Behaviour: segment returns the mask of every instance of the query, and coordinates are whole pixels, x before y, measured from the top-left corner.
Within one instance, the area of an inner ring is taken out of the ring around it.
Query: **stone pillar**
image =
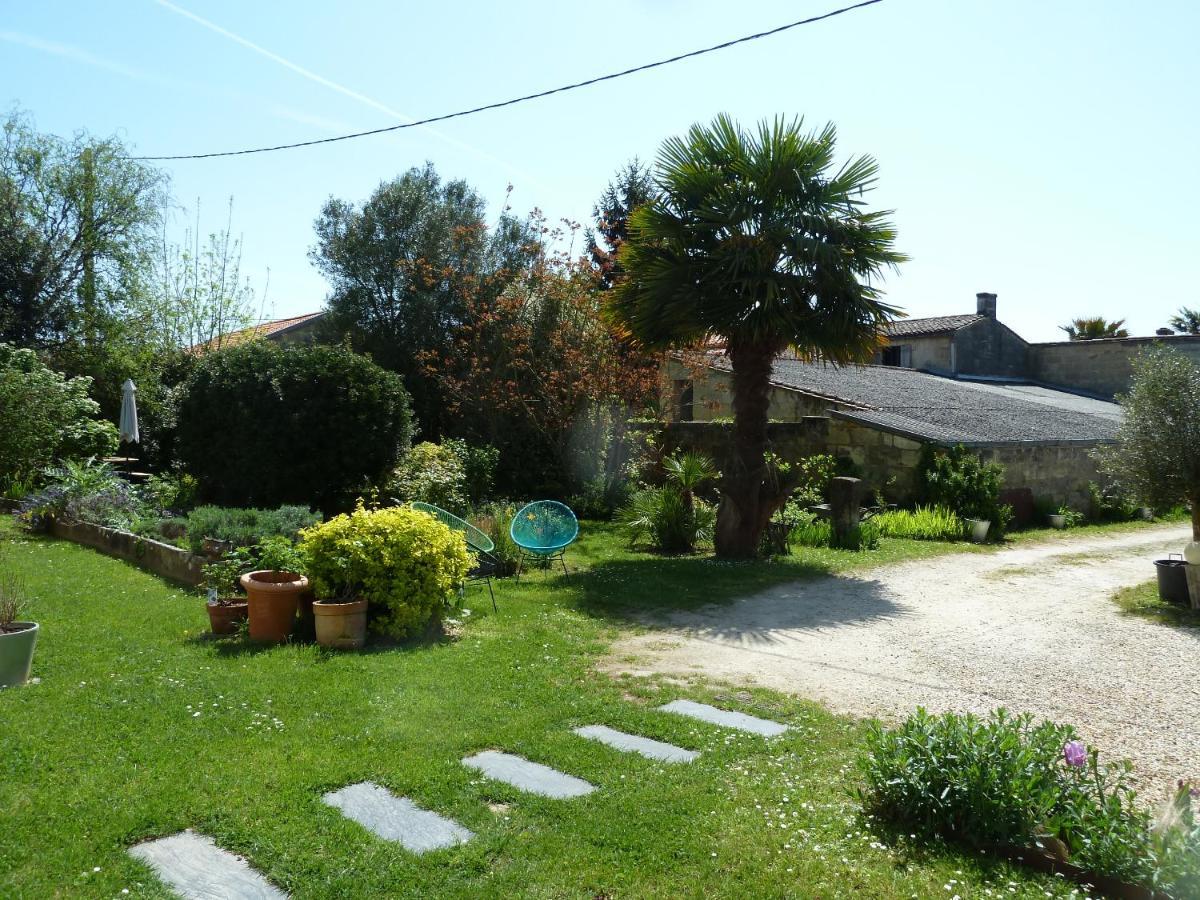
[[[849,547],[857,543],[853,537],[860,523],[861,507],[861,500],[863,485],[860,479],[848,477],[836,477],[830,480],[828,489],[833,545],[837,547]]]

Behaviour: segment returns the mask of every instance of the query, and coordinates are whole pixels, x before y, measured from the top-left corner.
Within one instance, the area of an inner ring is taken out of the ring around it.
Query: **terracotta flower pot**
[[[316,641],[323,646],[341,649],[358,649],[364,646],[366,631],[367,603],[364,599],[344,603],[327,601],[315,601],[312,606],[315,622]]]
[[[206,605],[210,621],[210,629],[213,634],[223,635],[236,634],[241,622],[246,620],[248,616],[248,603],[245,599],[238,597],[207,601]]]
[[[300,594],[308,588],[308,578],[294,573],[269,570],[262,570],[243,574],[240,579],[240,584],[247,594],[250,639],[259,641],[280,643],[286,641],[293,631]]]
[[[14,622],[5,630],[0,630],[0,687],[11,687],[23,684],[27,681],[30,673],[39,627],[38,623],[26,622]]]

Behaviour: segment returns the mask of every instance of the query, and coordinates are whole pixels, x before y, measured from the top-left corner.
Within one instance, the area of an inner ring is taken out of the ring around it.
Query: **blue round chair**
[[[515,514],[510,525],[510,535],[519,550],[516,576],[519,581],[523,560],[527,557],[551,560],[557,559],[561,562],[565,576],[570,577],[565,563],[565,549],[576,540],[579,530],[578,520],[570,507],[555,501],[543,500],[530,503]]]

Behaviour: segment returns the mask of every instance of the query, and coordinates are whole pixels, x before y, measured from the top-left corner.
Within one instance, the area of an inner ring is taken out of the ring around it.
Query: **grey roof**
[[[956,331],[980,320],[985,317],[977,314],[956,315],[895,320],[884,327],[884,333],[890,337],[933,335]]]
[[[1121,416],[1119,405],[1030,384],[984,384],[961,381],[904,368],[876,366],[839,367],[782,357],[775,361],[772,373],[773,383],[829,399],[833,407],[842,407],[835,415],[929,440],[970,443],[1101,441],[1113,439]],[[713,355],[713,365],[727,370],[728,359]]]

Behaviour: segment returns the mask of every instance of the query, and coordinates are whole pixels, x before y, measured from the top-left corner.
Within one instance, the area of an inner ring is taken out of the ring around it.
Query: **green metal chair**
[[[519,581],[523,561],[527,557],[560,560],[565,576],[570,578],[565,562],[565,549],[578,537],[579,527],[577,518],[570,508],[560,502],[544,500],[530,503],[517,512],[510,525],[510,534],[519,551],[516,576]]]
[[[476,554],[477,564],[467,575],[468,580],[483,581],[487,584],[494,612],[497,608],[490,577],[498,570],[498,562],[493,554],[495,547],[494,543],[488,535],[472,524],[434,505],[418,501],[410,503],[412,508],[425,512],[433,516],[452,529],[462,533],[469,548]]]

